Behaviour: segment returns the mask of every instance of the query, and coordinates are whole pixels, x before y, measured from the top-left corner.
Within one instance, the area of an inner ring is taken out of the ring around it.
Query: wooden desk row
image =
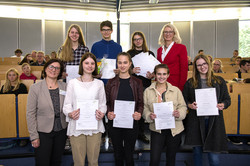
[[[19,95],[17,101],[18,99],[17,105],[18,103],[18,108],[16,111],[16,98],[14,94],[6,94],[4,95],[0,95],[0,106],[1,104],[0,111],[0,115],[1,113],[0,120],[0,138],[2,138],[29,137],[28,128],[27,130],[26,114],[27,94],[21,94]]]

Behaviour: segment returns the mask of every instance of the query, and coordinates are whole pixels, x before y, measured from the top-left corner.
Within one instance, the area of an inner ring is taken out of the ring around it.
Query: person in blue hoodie
[[[107,20],[105,21],[103,21],[100,25],[100,31],[102,35],[102,40],[99,41],[94,43],[91,49],[91,53],[93,53],[96,57],[98,62],[99,62],[103,59],[102,58],[112,59],[116,59],[118,54],[123,51],[121,45],[111,40],[111,35],[113,31],[113,26],[111,22]],[[106,134],[106,133],[108,133],[107,123],[106,125],[105,121],[103,117],[103,121],[105,125],[105,133],[102,134],[102,145],[106,142],[106,138],[105,140]],[[108,79],[102,79],[102,80],[106,86]],[[116,69],[113,71],[117,74],[120,72],[118,71],[120,70]],[[100,78],[101,78],[101,75],[99,74],[95,77]],[[111,143],[111,139],[109,137],[109,143]]]
[[[116,59],[117,55],[121,52],[122,52],[122,48],[121,45],[111,40],[111,35],[113,31],[113,27],[111,22],[107,20],[105,21],[103,21],[100,25],[100,31],[102,35],[102,40],[99,41],[94,43],[91,49],[91,52],[96,56],[97,60],[97,61],[101,61],[102,58],[112,59]],[[102,79],[105,85],[107,84],[108,79]],[[118,74],[118,70],[115,70],[115,73]]]

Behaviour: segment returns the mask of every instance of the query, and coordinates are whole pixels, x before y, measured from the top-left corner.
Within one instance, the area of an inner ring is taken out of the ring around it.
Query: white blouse
[[[93,81],[89,82],[82,82],[75,78],[75,79],[70,80],[68,84],[63,109],[64,114],[66,115],[66,119],[69,123],[68,124],[67,135],[70,136],[78,136],[82,134],[86,135],[90,135],[95,134],[101,132],[103,133],[105,130],[102,119],[98,121],[98,129],[96,130],[76,130],[76,120],[74,120],[68,117],[68,114],[75,110],[77,110],[77,101],[80,100],[98,100],[98,110],[105,114],[107,110],[106,102],[106,98],[104,86],[103,82],[101,80],[95,79]]]

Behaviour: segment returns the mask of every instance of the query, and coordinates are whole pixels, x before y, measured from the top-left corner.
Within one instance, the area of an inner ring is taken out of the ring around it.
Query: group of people
[[[120,45],[111,40],[113,29],[111,21],[105,21],[100,24],[100,29],[103,39],[92,46],[91,53],[85,43],[81,28],[75,24],[69,27],[66,39],[59,51],[59,59],[51,59],[44,64],[43,73],[44,79],[30,87],[27,106],[27,122],[31,143],[35,150],[36,165],[60,165],[65,143],[68,135],[72,148],[72,153],[75,166],[84,165],[86,155],[88,160],[88,165],[98,165],[98,160],[103,133],[107,130],[112,142],[114,149],[115,165],[119,166],[128,165],[134,165],[133,154],[136,140],[139,134],[147,142],[140,128],[145,122],[149,123],[149,128],[151,132],[150,145],[150,166],[159,165],[162,151],[166,145],[166,165],[170,166],[175,165],[175,157],[180,145],[183,131],[186,130],[186,136],[185,143],[194,147],[194,157],[195,165],[202,165],[202,152],[208,152],[210,165],[219,165],[219,152],[227,152],[227,142],[223,117],[223,110],[230,106],[230,99],[225,81],[220,77],[213,74],[210,60],[207,56],[201,55],[196,56],[193,62],[193,76],[187,82],[188,60],[187,51],[185,45],[181,44],[181,39],[177,28],[171,24],[164,25],[160,33],[159,40],[160,47],[157,51],[156,59],[161,63],[155,67],[153,72],[147,72],[146,77],[138,76],[141,67],[134,66],[131,58],[142,52],[147,52],[154,55],[147,47],[145,36],[142,32],[134,32],[131,39],[131,49],[127,52],[123,52]],[[195,89],[215,88],[218,104],[219,116],[197,116],[197,109],[200,103],[196,103]],[[157,130],[155,122],[157,116],[153,108],[154,103],[173,102],[173,113],[175,128]],[[134,109],[132,114],[133,124],[131,128],[123,128],[114,126],[117,115],[114,111],[117,101],[129,101],[134,103]],[[79,103],[86,103],[95,100],[99,101],[94,115],[98,127],[94,129],[78,129],[78,119],[82,116],[91,116],[84,114],[89,113],[88,107],[80,109]],[[116,59],[115,77],[107,80],[100,80],[102,74],[98,72],[97,62],[103,58]],[[67,76],[66,65],[79,65],[79,77],[71,80],[67,83],[58,80]],[[104,116],[107,116],[108,124],[105,124]],[[155,80],[151,85],[152,79]]]

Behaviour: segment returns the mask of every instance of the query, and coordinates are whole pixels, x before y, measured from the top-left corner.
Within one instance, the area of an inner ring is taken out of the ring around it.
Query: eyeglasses
[[[60,67],[56,67],[52,65],[50,65],[47,67],[51,70],[56,69],[54,70],[58,70],[56,71],[60,70]]]
[[[200,68],[209,64],[206,63],[201,64],[197,65],[198,68]]]
[[[141,41],[143,39],[141,38],[134,38],[133,41]]]
[[[106,32],[111,32],[113,30],[109,29],[101,29],[101,31]]]
[[[219,64],[215,64],[215,63],[212,65],[219,66],[221,65]]]
[[[173,34],[175,32],[173,31],[163,31],[164,34]]]

